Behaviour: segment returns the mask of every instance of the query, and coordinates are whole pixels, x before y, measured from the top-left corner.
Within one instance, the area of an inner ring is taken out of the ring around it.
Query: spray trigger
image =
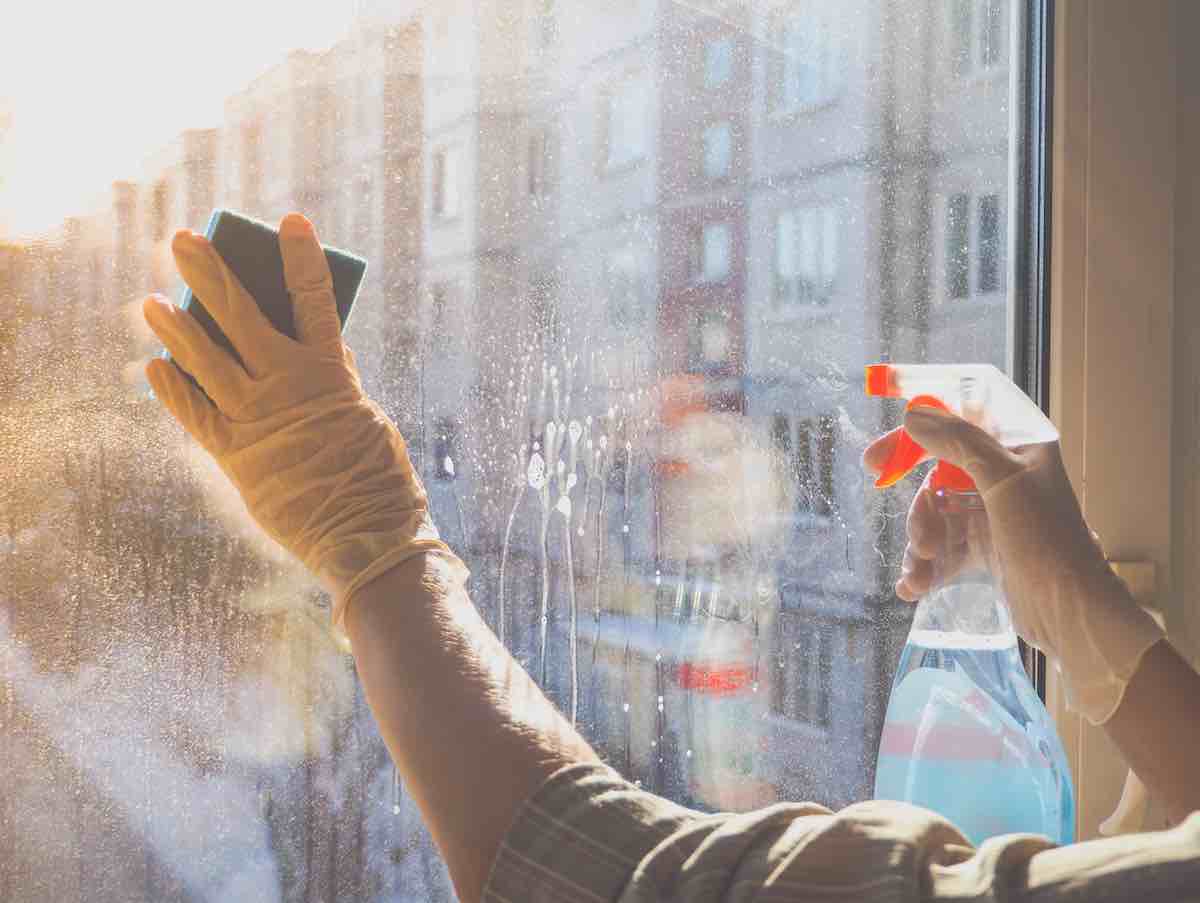
[[[876,488],[888,488],[900,481],[927,457],[927,451],[911,437],[907,430],[901,428],[896,445],[875,483]],[[945,461],[938,460],[931,482],[934,491],[975,491],[975,483],[965,471]],[[929,407],[952,413],[950,407],[935,396],[925,394],[914,397],[906,406],[906,411],[918,407]]]

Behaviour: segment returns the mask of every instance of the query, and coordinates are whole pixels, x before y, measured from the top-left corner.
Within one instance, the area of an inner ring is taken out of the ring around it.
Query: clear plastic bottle
[[[1036,833],[1062,844],[1074,839],[1075,803],[1069,765],[1051,718],[1026,675],[1006,603],[986,566],[965,570],[943,581],[918,604],[889,699],[877,765],[874,797],[909,802],[938,812],[954,823],[974,844],[1001,833]],[[943,492],[938,499],[945,516],[984,517],[979,496],[972,492]]]
[[[930,481],[938,513],[947,520],[947,546],[934,560],[933,589],[919,602],[890,694],[877,765],[874,797],[914,803],[946,816],[975,844],[998,834],[1036,833],[1062,844],[1074,840],[1075,798],[1068,762],[1052,721],[1024,670],[1007,602],[1001,589],[998,564],[990,553],[986,510],[968,474],[940,460]],[[1003,373],[987,365],[875,365],[867,368],[867,394],[909,399],[909,407],[924,405],[951,410],[984,427],[1007,446],[1056,441],[1059,434],[1038,408]],[[926,456],[924,450],[903,431],[876,484],[882,488],[896,484]]]

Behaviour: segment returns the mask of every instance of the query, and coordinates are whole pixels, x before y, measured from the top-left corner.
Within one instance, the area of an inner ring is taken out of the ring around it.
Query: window
[[[775,658],[776,668],[773,676],[771,706],[774,714],[818,728],[828,728],[831,722],[831,714],[833,651],[833,631],[815,624],[810,613],[794,614],[789,613],[781,627],[781,642]]]
[[[433,211],[435,216],[442,219],[453,219],[460,214],[460,185],[461,175],[459,169],[460,150],[454,147],[440,149],[434,153],[432,163]]]
[[[607,299],[608,324],[617,330],[644,325],[646,318],[642,297],[643,287],[643,274],[634,248],[626,246],[610,253],[605,264],[605,276]]]
[[[727,177],[730,173],[733,151],[733,139],[732,126],[728,121],[709,125],[703,132],[703,156],[705,176],[709,179],[718,179]]]
[[[715,89],[727,83],[732,76],[734,48],[733,40],[729,35],[709,40],[704,46],[704,85],[706,89]]]
[[[650,129],[649,114],[649,101],[650,93],[640,77],[630,75],[610,88],[602,95],[603,168],[609,170],[627,166],[640,160],[646,155]]]
[[[834,295],[838,275],[840,238],[840,218],[838,208],[830,205],[782,211],[777,217],[775,243],[775,305],[780,308],[797,305],[827,305]]]
[[[952,0],[950,11],[951,52],[954,72],[959,76],[994,69],[1003,65],[1004,38],[1007,27],[1007,0]]]
[[[274,222],[301,198],[325,241],[370,259],[347,337],[368,391],[403,433],[442,536],[466,547],[473,603],[521,663],[561,706],[577,691],[579,727],[622,775],[697,809],[732,811],[769,799],[818,799],[836,808],[869,797],[886,696],[911,611],[889,593],[903,560],[903,509],[916,480],[879,493],[859,473],[861,445],[900,411],[862,393],[862,364],[883,360],[1004,362],[1028,342],[1006,293],[1012,241],[1031,225],[1008,189],[1009,148],[1037,144],[1005,77],[1025,49],[1007,3],[781,0],[752,3],[368,3],[291,6],[288,34],[328,35],[329,47],[224,46],[225,89],[178,97],[170,118],[134,114],[158,108],[152,81],[105,63],[178,43],[170,29],[105,16],[68,57],[56,54],[53,28],[21,36],[70,86],[53,105],[19,78],[3,80],[15,116],[4,147],[21,178],[0,180],[0,296],[18,301],[0,321],[0,418],[43,405],[54,413],[0,443],[0,898],[74,900],[103,852],[105,880],[89,884],[89,900],[200,900],[219,886],[250,900],[454,899],[435,848],[392,767],[348,658],[328,629],[326,599],[246,523],[220,474],[138,384],[138,362],[161,349],[111,314],[153,287],[175,284],[169,253],[155,259],[151,236],[164,234],[157,185],[193,229],[219,204]],[[93,122],[97,110],[139,129],[90,129],[99,158],[143,177],[94,206],[89,185],[43,137],[64,123]],[[215,128],[214,154],[181,139],[204,125]],[[345,29],[328,19],[371,7],[380,13]],[[534,450],[542,459],[546,502],[529,480]],[[578,613],[578,674],[571,670],[571,603]],[[952,73],[958,20],[968,72]],[[186,7],[164,0],[164,22]]]
[[[817,418],[802,419],[798,422],[795,446],[795,464],[797,511],[825,518],[832,514],[835,507],[836,490],[835,477],[835,460],[837,445],[837,420],[831,415],[823,415]]]
[[[721,282],[730,275],[732,260],[732,231],[729,223],[717,222],[693,228],[692,273],[694,280],[704,282]]]
[[[843,76],[842,65],[838,50],[838,32],[836,22],[837,4],[813,1],[779,8],[772,16],[770,33],[773,45],[768,51],[769,87],[772,110],[782,113],[796,112],[816,107],[833,101],[839,92]]]
[[[962,300],[975,295],[993,295],[1003,291],[1004,267],[1003,241],[1004,237],[1000,194],[992,193],[979,194],[955,193],[946,199],[944,207],[944,295],[951,300]]]

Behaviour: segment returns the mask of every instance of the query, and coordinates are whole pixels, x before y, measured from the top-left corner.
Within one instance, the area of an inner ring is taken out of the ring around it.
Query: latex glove
[[[915,409],[906,414],[905,429],[929,454],[965,469],[980,489],[986,516],[942,517],[928,483],[924,484],[910,507],[907,526],[909,539],[897,594],[913,602],[928,592],[936,576],[943,580],[960,568],[983,565],[992,568],[1004,588],[1017,632],[1056,661],[1063,675],[1068,705],[1095,724],[1103,724],[1115,711],[1145,652],[1164,636],[1156,622],[1138,606],[1109,565],[1095,536],[1088,528],[1063,467],[1059,445],[1052,443],[1012,450],[1003,447],[985,431],[954,415],[930,409]],[[864,465],[878,473],[896,441],[898,430],[876,441],[864,454]]]
[[[143,308],[146,321],[179,365],[197,379],[208,399],[169,361],[156,358],[145,371],[153,390],[186,430],[212,455],[239,492],[250,514],[264,531],[303,562],[334,597],[334,623],[339,623],[358,588],[416,554],[431,552],[450,558],[464,580],[466,570],[439,537],[428,511],[427,497],[396,427],[364,393],[352,355],[342,340],[329,269],[314,230],[306,218],[292,213],[280,223],[280,242],[288,290],[293,300],[297,340],[277,332],[207,240],[186,230],[175,235],[171,248],[180,273],[234,345],[245,365],[213,342],[191,314],[159,297],[148,298]]]

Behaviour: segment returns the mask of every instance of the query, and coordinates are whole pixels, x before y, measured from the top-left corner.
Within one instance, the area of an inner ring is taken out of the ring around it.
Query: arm
[[[1167,641],[1160,641],[1147,652],[1130,682],[1120,705],[1103,727],[1121,751],[1129,765],[1152,793],[1166,804],[1168,818],[1179,823],[1192,811],[1200,811],[1200,771],[1197,767],[1197,752],[1200,748],[1200,677]]]
[[[361,588],[346,612],[345,623],[368,700],[389,749],[446,860],[460,898],[479,901],[499,845],[521,806],[552,773],[569,764],[599,761],[588,745],[550,703],[482,621],[459,581],[438,556],[414,558]]]

